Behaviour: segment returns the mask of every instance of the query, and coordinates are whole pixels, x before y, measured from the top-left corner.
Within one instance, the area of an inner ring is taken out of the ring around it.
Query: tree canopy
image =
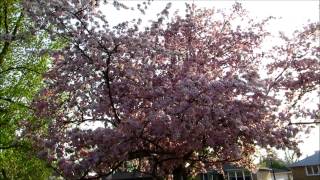
[[[30,105],[35,95],[43,85],[43,73],[47,70],[49,63],[49,56],[44,54],[42,51],[55,45],[49,43],[46,33],[38,31],[32,28],[33,24],[24,12],[21,1],[19,0],[2,0],[0,3],[0,179],[45,179],[50,175],[51,171],[46,165],[44,161],[37,158],[37,154],[31,145],[30,138],[26,137],[24,133],[26,128],[25,122],[31,123],[36,120],[33,114],[34,110]]]
[[[238,2],[234,5],[231,13],[209,9],[199,10],[193,5],[188,5],[185,17],[176,15],[166,24],[165,22],[169,6],[161,12],[158,19],[145,29],[139,29],[139,22],[124,22],[114,27],[109,27],[107,17],[96,9],[100,1],[42,1],[30,0],[25,2],[25,7],[39,28],[46,29],[52,37],[62,37],[70,42],[63,50],[53,53],[54,65],[47,74],[47,85],[33,104],[40,119],[49,122],[48,133],[43,135],[36,135],[37,146],[44,149],[41,153],[42,157],[57,167],[62,176],[71,179],[87,179],[107,176],[127,164],[139,171],[158,177],[178,172],[185,174],[193,174],[210,169],[219,169],[226,163],[233,163],[252,168],[252,155],[258,146],[264,148],[288,148],[298,151],[295,136],[299,128],[289,124],[293,118],[306,117],[313,119],[317,118],[317,113],[300,106],[308,92],[319,92],[319,48],[316,42],[316,33],[320,33],[318,24],[311,24],[300,31],[296,31],[292,39],[282,35],[283,45],[275,46],[271,52],[264,52],[261,47],[264,40],[269,33],[263,28],[270,18],[258,23],[249,17]],[[269,74],[266,78],[259,75],[262,67],[267,68]],[[47,27],[48,22],[54,25],[54,29]],[[122,6],[114,2],[115,7]]]

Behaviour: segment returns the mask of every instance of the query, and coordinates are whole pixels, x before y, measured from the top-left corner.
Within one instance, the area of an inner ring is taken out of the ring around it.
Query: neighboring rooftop
[[[316,165],[320,165],[320,151],[316,151],[315,154],[314,154],[303,159],[297,162],[290,165],[289,167],[298,167],[303,166]]]

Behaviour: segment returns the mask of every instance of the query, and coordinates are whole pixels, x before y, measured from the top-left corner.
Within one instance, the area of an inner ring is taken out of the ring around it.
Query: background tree
[[[208,10],[199,10],[189,5],[185,17],[176,16],[167,24],[163,23],[168,13],[168,5],[157,19],[147,29],[139,30],[139,22],[124,22],[114,27],[109,27],[101,11],[93,10],[92,1],[60,1],[26,1],[25,6],[39,28],[47,29],[46,22],[54,24],[57,29],[48,31],[52,37],[62,37],[69,40],[70,44],[61,51],[54,54],[54,66],[47,75],[48,85],[34,103],[38,116],[50,122],[48,134],[39,138],[37,145],[44,148],[42,156],[59,169],[64,177],[78,179],[98,178],[109,175],[126,163],[135,166],[136,170],[158,177],[174,173],[184,176],[208,169],[220,169],[224,163],[233,163],[252,168],[251,156],[255,151],[255,146],[293,149],[298,152],[295,136],[299,129],[290,125],[291,118],[300,117],[317,118],[315,111],[304,110],[296,104],[303,102],[307,92],[317,92],[319,88],[319,65],[317,57],[319,50],[316,40],[317,24],[311,24],[302,31],[297,31],[292,39],[282,36],[285,43],[281,46],[275,46],[272,52],[263,52],[260,45],[268,34],[263,28],[268,19],[259,23],[247,17],[240,4],[235,4],[230,14]],[[259,77],[263,64],[268,64],[269,77]],[[94,5],[100,5],[97,0]]]
[[[280,159],[276,152],[272,150],[269,150],[267,155],[262,157],[261,158],[259,164],[260,167],[266,167],[274,169],[278,169],[289,170],[288,165],[290,165],[291,164],[287,164],[284,160]]]
[[[286,165],[290,165],[298,161],[299,159],[299,158],[296,152],[288,150],[285,150],[284,152],[285,154],[284,159],[284,163],[285,161]]]
[[[31,123],[36,120],[33,114],[33,107],[30,106],[34,96],[43,85],[43,73],[47,70],[49,63],[49,56],[44,53],[48,48],[55,48],[59,44],[52,44],[48,39],[46,33],[40,31],[36,31],[32,28],[33,24],[24,12],[22,5],[20,0],[2,0],[0,3],[0,179],[47,179],[52,170],[48,168],[45,162],[36,157],[36,153],[30,143],[30,138],[25,136],[26,120]],[[32,129],[38,132],[43,126]]]

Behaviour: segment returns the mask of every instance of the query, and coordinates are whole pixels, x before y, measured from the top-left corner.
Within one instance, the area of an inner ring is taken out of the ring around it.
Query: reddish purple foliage
[[[186,167],[187,173],[193,173],[212,168],[220,168],[225,162],[233,162],[250,167],[252,163],[251,155],[255,152],[257,146],[264,148],[271,147],[297,149],[296,134],[299,128],[289,125],[292,118],[302,114],[312,117],[312,112],[302,112],[296,104],[306,92],[319,90],[319,48],[314,43],[318,26],[312,24],[292,39],[287,39],[287,47],[275,47],[272,53],[256,51],[268,34],[263,28],[266,21],[259,23],[249,20],[239,3],[235,5],[232,14],[224,15],[224,20],[214,19],[215,13],[210,10],[195,10],[193,6],[188,8],[186,17],[177,16],[167,25],[162,24],[168,9],[163,11],[163,15],[146,30],[138,30],[137,26],[123,23],[113,29],[98,23],[92,23],[98,19],[107,22],[99,12],[93,11],[91,5],[68,0],[42,1],[29,0],[25,4],[30,14],[41,28],[47,29],[53,37],[67,38],[70,44],[62,50],[54,54],[54,66],[47,75],[48,85],[35,104],[41,118],[50,120],[49,133],[41,136],[45,154],[50,162],[57,162],[57,167],[66,178],[84,178],[105,176],[129,163],[136,166],[138,170],[156,175],[167,175],[177,169]],[[268,59],[270,60],[269,67],[270,77],[259,77],[259,67]],[[87,130],[79,126],[88,123],[102,122],[106,126]],[[233,20],[242,16],[247,27],[232,27]],[[278,97],[280,92],[286,92],[286,96]],[[48,21],[54,28],[47,27]]]

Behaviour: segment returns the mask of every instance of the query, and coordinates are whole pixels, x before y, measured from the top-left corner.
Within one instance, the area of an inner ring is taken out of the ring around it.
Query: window
[[[251,180],[251,173],[248,171],[244,171],[244,180]]]
[[[314,165],[310,166],[306,166],[305,168],[306,174],[308,176],[316,176],[320,175],[320,165]]]
[[[238,180],[244,180],[243,173],[242,171],[236,171],[237,179]]]
[[[203,174],[203,180],[210,180],[208,178],[208,174],[206,173],[207,174]]]
[[[228,172],[228,180],[237,180],[236,176],[234,171],[230,172]]]
[[[228,180],[252,180],[251,173],[249,171],[245,170],[235,170],[233,171],[228,171]]]
[[[313,172],[315,174],[320,174],[320,171],[319,173],[320,169],[319,166],[312,166]]]
[[[200,179],[205,180],[218,180],[223,179],[222,175],[216,174],[218,173],[209,172],[207,173],[205,173],[201,175],[203,177]]]
[[[313,174],[312,167],[311,166],[307,166],[306,169],[308,175]]]

